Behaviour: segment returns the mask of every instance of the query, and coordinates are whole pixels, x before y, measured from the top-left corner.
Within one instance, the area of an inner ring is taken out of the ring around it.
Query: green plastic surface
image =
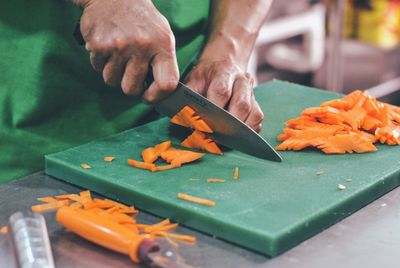
[[[224,156],[208,155],[196,163],[186,165],[178,169],[155,173],[130,167],[127,163],[127,158],[140,159],[140,152],[144,148],[169,139],[177,145],[182,138],[175,135],[182,132],[178,127],[171,127],[166,118],[119,134],[58,153],[46,156],[46,172],[50,175],[127,203],[161,216],[170,218],[178,222],[270,256],[274,256],[312,236],[399,185],[400,181],[400,147],[380,146],[377,152],[364,154],[326,155],[316,150],[308,150],[300,152],[282,152],[283,162],[279,163],[262,160],[232,150],[226,152]],[[336,94],[279,81],[274,81],[257,87],[256,96],[262,107],[266,117],[261,135],[268,139],[274,146],[278,144],[276,137],[281,131],[287,119],[298,116],[304,108],[317,105],[322,102],[340,96]],[[177,193],[184,193],[216,201],[216,207],[207,207],[177,199]],[[226,178],[226,183],[206,183],[205,178]],[[240,178],[234,182],[232,178],[235,165],[240,168]],[[103,162],[103,156],[116,156],[112,163]],[[85,170],[80,167],[81,162],[89,164],[93,168]],[[341,183],[347,187],[343,192],[336,187]],[[193,181],[189,178],[197,178],[201,181]],[[353,179],[349,183],[346,179]]]

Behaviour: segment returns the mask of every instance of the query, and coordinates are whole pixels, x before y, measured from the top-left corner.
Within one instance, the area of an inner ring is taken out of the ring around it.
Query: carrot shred
[[[161,153],[161,158],[165,160],[167,162],[178,167],[179,167],[183,164],[188,163],[195,161],[204,156],[204,153],[200,153],[184,150],[174,149],[172,150],[168,150],[164,152]]]
[[[102,159],[106,162],[111,162],[116,158],[113,156],[106,156]]]
[[[237,167],[235,167],[234,172],[233,179],[236,180],[239,178],[239,168]]]
[[[208,177],[207,182],[214,183],[225,182],[225,179],[215,178],[209,178]]]
[[[48,203],[39,205],[35,205],[31,207],[31,210],[34,212],[45,212],[54,210],[60,208],[69,204],[69,201],[67,200],[63,200],[61,201],[57,201],[52,203]]]
[[[171,238],[177,239],[186,242],[191,243],[195,243],[196,241],[196,237],[192,236],[184,235],[175,234],[173,233],[159,232],[157,233],[161,236],[165,236]]]
[[[196,203],[199,204],[209,206],[215,206],[216,204],[216,202],[210,200],[204,199],[197,197],[196,197],[181,193],[178,193],[177,197],[183,200]]]
[[[205,135],[205,134],[199,131],[196,130],[182,142],[181,145],[188,148],[198,149],[206,151],[212,153],[220,155],[224,154],[222,152],[216,143]]]
[[[364,92],[357,90],[340,99],[331,100],[323,103],[318,107],[311,107],[304,110],[301,117],[288,120],[282,134],[277,135],[277,139],[282,143],[277,146],[277,150],[301,150],[308,147],[314,147],[320,149],[325,153],[330,154],[340,154],[356,152],[358,153],[373,152],[377,150],[374,143],[378,142],[389,145],[400,145],[400,108],[395,106],[378,101],[373,97],[368,95],[368,92]]]
[[[40,197],[42,198],[37,198],[37,200],[42,202],[49,203],[57,202],[58,200],[52,197]]]
[[[81,167],[84,169],[91,169],[92,167],[90,165],[86,164],[82,163],[84,164],[81,164]]]
[[[7,234],[8,232],[8,226],[4,225],[6,226],[2,226],[0,229],[0,233],[3,234]]]
[[[151,170],[155,168],[155,165],[151,163],[147,163],[134,160],[130,159],[128,159],[128,165],[138,168],[142,169],[146,169],[151,171],[153,171]]]

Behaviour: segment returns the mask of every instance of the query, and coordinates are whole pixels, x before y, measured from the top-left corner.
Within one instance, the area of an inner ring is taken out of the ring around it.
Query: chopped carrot
[[[171,123],[172,123],[186,127],[192,128],[202,132],[213,133],[212,129],[208,126],[206,122],[199,117],[201,116],[195,115],[195,110],[188,106],[185,106],[184,108],[173,117],[172,116]]]
[[[0,229],[0,233],[3,234],[7,234],[8,232],[8,226],[2,226]]]
[[[152,163],[158,159],[159,156],[160,158],[161,153],[168,150],[171,146],[171,141],[165,141],[153,147],[149,147],[143,150],[142,153],[142,157],[145,163]]]
[[[301,117],[288,120],[282,134],[279,134],[277,138],[281,143],[277,146],[277,150],[301,150],[307,147],[314,147],[320,149],[325,153],[330,154],[340,154],[356,152],[359,153],[372,152],[377,150],[374,144],[378,141],[383,144],[394,145],[400,145],[400,108],[395,106],[378,101],[367,93],[357,90],[340,99],[333,100],[322,103],[320,107],[312,107],[304,110]]]
[[[57,199],[56,199],[52,197],[40,197],[42,198],[38,198],[36,199],[42,202],[49,203],[57,202]]]
[[[35,212],[45,212],[50,211],[66,206],[68,206],[69,202],[68,200],[63,200],[61,201],[57,201],[52,203],[48,203],[39,205],[35,205],[31,207],[32,211]]]
[[[130,159],[128,159],[128,165],[138,168],[142,169],[146,169],[151,171],[153,171],[151,170],[155,168],[155,165],[151,163],[147,163],[134,160]]]
[[[168,150],[164,152],[161,153],[161,158],[165,160],[167,162],[177,166],[178,167],[182,165],[182,164],[189,163],[195,161],[204,156],[204,154],[185,150],[173,149],[175,150]]]
[[[172,169],[179,167],[180,167],[180,165],[168,164],[170,165],[159,166],[155,166],[151,171],[155,172],[160,171],[162,171]]]
[[[191,202],[197,203],[202,205],[211,206],[215,206],[216,204],[216,202],[210,200],[204,199],[197,197],[196,197],[181,193],[178,193],[177,197],[183,200],[185,200]]]
[[[162,236],[165,236],[176,239],[190,243],[194,243],[196,242],[196,238],[192,236],[184,235],[175,234],[173,233],[159,232],[158,234]]]
[[[110,156],[106,156],[102,159],[106,162],[112,162],[115,158],[116,157]]]
[[[203,133],[199,131],[196,130],[182,142],[181,145],[188,148],[198,149],[206,151],[212,153],[222,155],[223,153],[215,142],[209,138]]]
[[[81,167],[84,169],[91,169],[92,167],[90,165],[86,164],[82,163],[84,164],[81,164]]]
[[[236,180],[239,178],[239,168],[237,167],[235,167],[234,172],[233,179]]]
[[[225,182],[225,179],[215,178],[208,178],[207,181],[208,182],[212,183]]]

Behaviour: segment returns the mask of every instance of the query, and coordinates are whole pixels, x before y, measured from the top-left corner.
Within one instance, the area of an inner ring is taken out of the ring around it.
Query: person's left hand
[[[253,90],[253,78],[247,73],[237,64],[230,60],[214,60],[202,59],[194,69],[189,74],[186,80],[187,86],[207,98],[218,106],[226,109],[239,119],[258,132],[261,130],[264,115],[260,107],[255,98]]]

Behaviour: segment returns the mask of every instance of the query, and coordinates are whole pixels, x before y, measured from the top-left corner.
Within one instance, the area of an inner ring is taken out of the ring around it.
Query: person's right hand
[[[144,90],[143,85],[150,66],[155,80],[143,94],[144,101],[151,103],[157,102],[164,98],[174,91],[179,81],[179,73],[175,51],[175,40],[168,22],[158,11],[150,0],[88,0],[82,4],[83,12],[81,19],[81,32],[86,44],[86,48],[90,54],[90,61],[95,70],[102,73],[105,83],[114,87],[120,85],[125,94],[138,96],[142,94]]]

